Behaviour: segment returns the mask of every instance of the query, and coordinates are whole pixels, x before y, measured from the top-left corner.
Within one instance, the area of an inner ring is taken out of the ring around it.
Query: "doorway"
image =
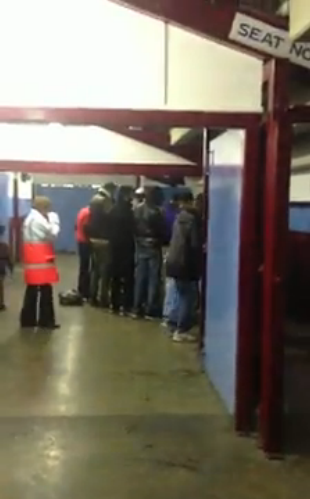
[[[284,444],[286,451],[291,454],[310,456],[310,406],[309,399],[306,395],[310,388],[310,315],[309,310],[310,288],[310,262],[309,258],[310,242],[310,176],[308,164],[307,151],[309,140],[309,131],[310,115],[308,120],[304,115],[300,124],[298,113],[292,117],[292,136],[291,169],[288,224],[287,289],[285,316],[284,347],[283,389]]]
[[[30,117],[27,123],[31,122],[31,116],[40,116],[40,122],[48,123],[51,117],[61,125],[67,126],[83,124],[111,127],[121,127],[126,130],[164,127],[170,130],[177,128],[192,128],[242,131],[243,137],[242,161],[238,165],[234,178],[229,177],[233,171],[227,171],[226,186],[221,192],[221,198],[225,198],[225,191],[232,204],[235,197],[240,201],[234,215],[234,224],[230,225],[228,221],[227,229],[236,229],[231,236],[236,244],[234,248],[234,259],[229,262],[229,270],[234,270],[231,284],[234,289],[234,298],[230,304],[233,310],[234,342],[230,354],[230,366],[234,357],[234,372],[228,400],[215,374],[213,383],[223,396],[228,408],[234,416],[236,429],[242,433],[250,432],[254,408],[252,397],[254,377],[253,368],[255,317],[256,304],[254,298],[257,285],[258,265],[257,238],[255,223],[257,217],[258,203],[256,184],[260,141],[260,127],[261,115],[253,113],[228,113],[206,112],[124,110],[49,109],[23,111],[22,115]],[[28,153],[28,159],[24,160],[14,158],[0,162],[0,166],[3,170],[20,171],[28,173],[61,173],[62,170],[72,174],[84,172],[101,173],[114,173],[148,175],[150,171],[145,161],[126,163],[99,162],[93,163],[86,158],[83,164],[67,160],[64,164],[58,154],[56,161],[30,159]],[[202,286],[206,291],[206,299],[202,311],[204,315],[202,323],[206,326],[202,332],[205,356],[211,361],[213,354],[223,355],[223,350],[208,350],[208,340],[214,337],[208,310],[211,297],[208,291],[206,273],[202,279]],[[218,172],[215,166],[211,176],[211,187],[204,197],[211,195],[215,210],[204,220],[207,235],[212,236],[212,244],[218,245],[217,234],[208,227],[211,214],[213,230],[213,216],[221,207],[214,189]],[[152,168],[155,176],[166,175],[173,165],[161,162],[157,166],[155,160]],[[178,175],[189,175],[195,166],[202,170],[202,164],[179,165]],[[6,116],[4,111],[1,115],[4,121],[11,122],[15,121],[14,110]],[[207,274],[213,268],[209,254],[207,258]],[[228,257],[229,238],[226,237],[226,257]],[[203,174],[209,176],[207,160]],[[229,203],[222,207],[229,213],[230,207]],[[16,116],[20,117],[20,110],[16,109]],[[237,260],[240,265],[236,273]]]

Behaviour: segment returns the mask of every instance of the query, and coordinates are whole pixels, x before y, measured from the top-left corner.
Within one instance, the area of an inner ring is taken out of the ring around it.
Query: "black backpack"
[[[65,292],[59,293],[59,304],[62,306],[83,306],[83,300],[82,296],[78,293],[78,291],[73,289]]]

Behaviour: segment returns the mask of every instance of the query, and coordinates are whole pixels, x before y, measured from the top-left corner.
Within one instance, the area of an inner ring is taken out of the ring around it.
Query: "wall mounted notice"
[[[310,42],[294,42],[290,39],[288,31],[276,28],[249,16],[237,12],[228,38],[241,44],[257,50],[275,57],[289,59],[291,62],[304,67],[310,69]]]

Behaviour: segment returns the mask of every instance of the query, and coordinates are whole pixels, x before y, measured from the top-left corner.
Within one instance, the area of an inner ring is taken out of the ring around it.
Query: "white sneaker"
[[[188,333],[183,333],[179,331],[175,331],[172,338],[174,342],[179,343],[191,343],[195,342],[195,337]]]

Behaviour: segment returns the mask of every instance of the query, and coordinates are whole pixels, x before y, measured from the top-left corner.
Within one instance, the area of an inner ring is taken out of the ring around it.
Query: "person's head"
[[[96,214],[102,212],[103,212],[103,199],[101,195],[99,194],[95,194],[91,199],[89,205],[90,210],[92,214]]]
[[[153,192],[153,203],[155,206],[160,207],[164,204],[164,197],[162,188],[159,186],[155,186],[152,188]]]
[[[111,196],[110,195],[109,191],[104,188],[105,187],[100,187],[98,190],[97,195],[103,198],[107,197]]]
[[[136,204],[142,203],[145,199],[145,191],[143,187],[139,187],[134,193],[134,200]]]
[[[115,199],[115,195],[117,190],[117,185],[113,182],[109,182],[105,184],[101,189],[110,196],[112,201]]]
[[[159,191],[157,187],[147,186],[145,189],[145,200],[147,205],[152,206],[159,206],[160,204],[160,196]]]
[[[108,212],[111,208],[112,203],[111,200],[110,196],[106,195],[103,195],[103,193],[96,193],[98,194],[94,195],[90,202],[90,208],[92,212],[100,212],[100,211],[104,212]]]
[[[49,198],[44,196],[36,196],[33,201],[33,208],[41,213],[41,214],[46,215],[47,215],[47,213],[51,211],[51,202]]]
[[[186,209],[193,208],[194,201],[194,197],[191,191],[184,191],[179,194],[179,205],[181,209]]]
[[[131,204],[132,198],[132,188],[127,186],[120,186],[118,191],[117,200],[118,204],[124,204],[128,205]]]
[[[177,208],[179,205],[179,193],[175,192],[172,196],[170,200],[170,204],[174,207]]]
[[[200,193],[196,196],[195,203],[195,207],[200,215],[203,211],[203,195],[204,194]]]

